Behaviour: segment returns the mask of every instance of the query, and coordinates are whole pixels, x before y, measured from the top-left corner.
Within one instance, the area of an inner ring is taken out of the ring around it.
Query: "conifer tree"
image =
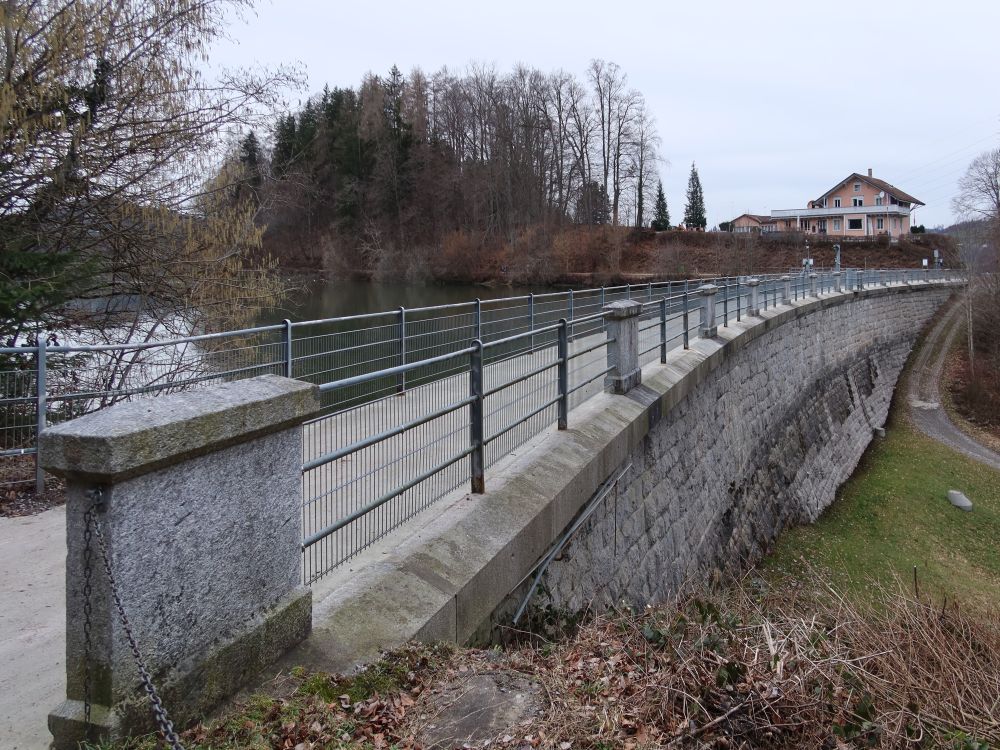
[[[662,181],[658,181],[657,189],[657,193],[654,210],[654,217],[650,225],[653,230],[658,231],[663,231],[670,228],[670,218],[666,200],[662,185]]]
[[[707,223],[703,192],[698,173],[693,161],[689,179],[684,217],[684,223],[687,228],[706,229]]]

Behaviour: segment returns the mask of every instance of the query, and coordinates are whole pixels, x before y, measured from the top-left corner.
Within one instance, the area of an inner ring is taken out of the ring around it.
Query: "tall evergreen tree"
[[[693,161],[689,179],[687,194],[687,201],[684,216],[684,223],[687,228],[705,229],[707,225],[705,206],[703,192],[698,173]]]
[[[653,230],[658,231],[666,230],[670,228],[670,218],[666,200],[662,185],[662,181],[658,181],[657,189],[657,193],[654,210],[654,217],[650,225]]]

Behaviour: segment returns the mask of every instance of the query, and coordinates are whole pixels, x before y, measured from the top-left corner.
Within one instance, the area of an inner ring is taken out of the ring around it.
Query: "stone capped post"
[[[45,469],[67,479],[66,646],[67,699],[48,716],[56,750],[150,731],[153,717],[108,584],[94,523],[87,564],[85,533],[91,514],[99,522],[120,596],[138,645],[170,716],[178,726],[201,717],[311,631],[311,593],[301,579],[301,504],[302,422],[320,408],[317,387],[300,381],[271,375],[120,404],[44,430],[39,439]],[[84,631],[85,583],[91,586],[89,646]],[[86,725],[84,703],[89,698],[92,723]]]
[[[782,286],[782,304],[789,305],[792,301],[791,277],[788,275],[781,276]]]
[[[716,314],[716,297],[719,287],[713,284],[705,284],[698,287],[697,291],[702,297],[702,303],[700,307],[700,314],[699,335],[703,338],[712,338],[717,335]]]
[[[605,379],[605,386],[610,388],[613,393],[624,394],[641,383],[641,369],[639,363],[638,323],[643,304],[634,300],[614,301],[603,309],[607,312],[607,331],[609,342],[607,346],[607,363],[609,368],[613,368]]]
[[[886,269],[880,269],[879,272],[880,285],[884,287],[888,285],[887,274]]]
[[[748,309],[747,314],[750,316],[759,316],[760,312],[759,290],[760,280],[757,278],[751,278],[746,281],[749,291]]]
[[[904,285],[910,285],[909,273],[909,269],[902,269],[902,280]]]
[[[840,293],[842,291],[841,278],[841,272],[836,270],[833,274],[834,290],[836,293]]]
[[[809,273],[809,280],[810,296],[814,297],[818,297],[817,284],[818,273]]]

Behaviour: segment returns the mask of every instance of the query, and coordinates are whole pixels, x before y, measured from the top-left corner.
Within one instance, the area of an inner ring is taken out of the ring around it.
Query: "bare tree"
[[[953,208],[958,215],[968,220],[978,219],[993,222],[1000,221],[1000,148],[982,153],[973,160],[958,183],[959,193],[953,200]]]
[[[1000,373],[1000,317],[997,312],[1000,301],[1000,288],[995,271],[997,249],[1000,244],[1000,147],[979,155],[972,161],[958,184],[959,192],[953,201],[954,211],[966,221],[959,227],[960,247],[960,259],[968,275],[969,285],[965,295],[966,309],[968,358],[971,377],[976,378],[976,350],[984,350],[996,371]]]

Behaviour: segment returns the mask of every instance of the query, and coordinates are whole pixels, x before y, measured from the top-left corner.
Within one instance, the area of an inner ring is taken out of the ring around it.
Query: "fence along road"
[[[0,373],[0,383],[17,383],[19,388],[5,387],[0,400],[0,456],[34,452],[34,433],[48,421],[57,421],[128,398],[196,387],[201,383],[277,373],[321,384],[325,413],[305,426],[303,481],[304,570],[307,582],[317,579],[468,480],[475,490],[484,469],[549,426],[565,422],[572,408],[601,390],[607,368],[603,308],[610,302],[629,298],[643,303],[640,331],[641,365],[685,341],[685,305],[688,336],[698,327],[694,287],[707,281],[719,285],[715,315],[720,326],[747,313],[748,290],[744,279],[726,278],[688,282],[664,282],[490,300],[277,325],[157,342],[123,345],[0,348],[0,354],[20,365]],[[882,283],[904,283],[904,271],[846,271],[842,275],[845,288]],[[813,283],[820,294],[833,288],[833,274],[821,273],[811,278],[799,273],[791,277],[791,295],[804,297]],[[778,303],[785,283],[776,275],[760,276],[760,307]],[[71,362],[70,378],[61,363]]]

